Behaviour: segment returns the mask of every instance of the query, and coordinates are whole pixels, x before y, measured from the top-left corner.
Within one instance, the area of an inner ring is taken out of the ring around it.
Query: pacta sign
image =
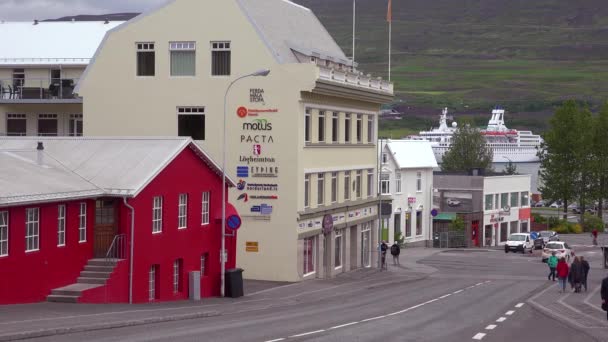
[[[270,135],[241,135],[241,140],[240,138],[241,143],[273,143],[274,141],[273,137]]]
[[[256,119],[251,122],[247,123],[243,123],[242,126],[243,130],[264,131],[268,131],[272,130],[272,124],[265,119]]]

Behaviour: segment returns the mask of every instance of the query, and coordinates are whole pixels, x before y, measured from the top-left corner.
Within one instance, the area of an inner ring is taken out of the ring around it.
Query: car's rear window
[[[552,236],[552,233],[550,232],[542,232],[541,231],[540,236],[544,237],[548,237]]]
[[[557,243],[550,243],[546,245],[546,248],[551,249],[564,249],[564,248],[563,244]]]

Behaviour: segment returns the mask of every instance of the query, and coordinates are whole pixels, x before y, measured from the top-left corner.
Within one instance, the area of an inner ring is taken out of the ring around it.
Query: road
[[[574,245],[578,255],[586,255],[592,264],[592,276],[589,295],[559,295],[555,284],[546,280],[547,269],[537,254],[524,255],[494,251],[443,251],[420,260],[421,267],[426,267],[427,272],[419,273],[400,267],[391,267],[388,272],[369,271],[360,275],[356,273],[330,280],[319,280],[275,289],[253,299],[247,306],[223,316],[170,322],[41,338],[34,341],[102,341],[296,341],[503,341],[516,337],[545,339],[550,334],[552,342],[567,341],[608,341],[608,326],[606,315],[593,307],[600,296],[595,291],[600,278],[606,271],[598,269],[599,252],[591,247],[585,247],[586,240],[580,236],[580,240],[568,242]],[[568,307],[578,311],[567,312]],[[588,298],[591,306],[584,304]]]

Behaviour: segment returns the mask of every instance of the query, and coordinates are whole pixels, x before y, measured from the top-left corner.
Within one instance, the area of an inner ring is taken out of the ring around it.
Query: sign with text
[[[257,241],[246,241],[246,252],[259,252],[259,245]]]

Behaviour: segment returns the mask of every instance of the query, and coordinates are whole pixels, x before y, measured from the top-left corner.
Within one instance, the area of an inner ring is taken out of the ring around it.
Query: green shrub
[[[582,230],[585,232],[591,232],[595,229],[599,231],[602,231],[604,226],[603,220],[597,216],[589,214],[590,213],[585,213],[583,222],[582,226]]]
[[[561,220],[557,217],[552,216],[548,218],[549,229],[550,228],[554,228],[561,224]]]
[[[570,233],[568,229],[567,225],[561,225],[555,228],[552,230],[559,234],[568,234]]]
[[[537,213],[532,213],[533,221],[540,224],[546,223],[546,218],[543,216]]]
[[[572,224],[570,225],[571,231],[571,233],[575,234],[579,234],[583,233],[583,227],[579,224]]]
[[[464,231],[465,229],[465,223],[462,217],[458,216],[457,216],[451,221],[450,225],[450,229],[456,231]]]
[[[558,222],[555,227],[551,228],[553,230],[559,234],[577,234],[582,233],[582,228],[580,225],[571,223],[564,220],[558,220]]]

